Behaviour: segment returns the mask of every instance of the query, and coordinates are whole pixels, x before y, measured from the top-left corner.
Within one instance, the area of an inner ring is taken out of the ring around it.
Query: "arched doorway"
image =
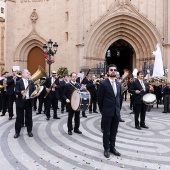
[[[118,68],[118,72],[119,71],[121,75],[125,72],[123,71],[125,68],[130,70],[131,72],[133,68],[133,58],[134,50],[132,46],[126,41],[122,39],[120,39],[116,41],[112,44],[111,45],[108,49],[105,58],[106,56],[106,60],[105,60],[107,65],[111,64],[115,64]]]
[[[38,47],[33,47],[35,48],[32,48],[28,55],[28,58],[27,67],[31,74],[31,75],[37,71],[39,64],[45,71],[45,59],[43,55],[43,51]]]

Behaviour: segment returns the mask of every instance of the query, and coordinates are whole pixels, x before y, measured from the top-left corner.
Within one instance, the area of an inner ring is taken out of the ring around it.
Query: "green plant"
[[[66,69],[62,75],[61,74],[63,70],[65,67],[60,67],[57,72],[58,77],[60,74],[61,77],[65,77],[63,76],[68,75],[68,69],[66,67]]]

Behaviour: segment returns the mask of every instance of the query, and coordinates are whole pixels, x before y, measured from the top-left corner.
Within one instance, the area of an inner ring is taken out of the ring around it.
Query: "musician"
[[[57,75],[56,71],[52,71],[51,73],[51,77],[48,77],[45,82],[44,85],[46,89],[46,91],[48,94],[46,98],[45,97],[45,102],[46,114],[47,118],[45,119],[49,120],[50,118],[50,110],[52,104],[53,112],[54,112],[53,115],[53,119],[59,119],[61,118],[57,116],[57,106],[59,95],[59,89],[60,87],[59,82],[55,83],[56,77],[56,73]],[[52,89],[49,88],[52,86]]]
[[[15,91],[16,96],[17,94],[16,103],[16,116],[15,129],[15,133],[14,138],[18,138],[20,134],[21,127],[24,119],[24,111],[25,113],[25,117],[27,129],[28,135],[29,137],[33,137],[32,130],[33,125],[32,118],[32,108],[34,103],[32,99],[30,97],[32,93],[35,89],[35,87],[34,83],[30,80],[29,79],[29,73],[27,69],[23,69],[25,70],[22,70],[22,77],[20,80],[16,82]],[[25,97],[22,96],[26,95],[25,96]]]
[[[168,85],[166,84],[168,83],[165,83],[162,88],[162,94],[163,98],[164,110],[162,113],[170,113],[169,102],[170,104],[170,89]]]
[[[60,82],[60,89],[61,97],[62,95],[63,97],[63,92],[67,83],[68,83],[68,75],[65,75]],[[62,97],[61,98],[61,113],[64,113],[64,108],[66,105],[66,102],[64,98]],[[68,111],[66,106],[66,112]]]
[[[20,78],[18,76],[17,71],[16,71],[12,69],[12,75],[7,77],[7,85],[6,89],[7,88],[8,104],[9,120],[11,120],[14,115],[13,112],[13,104],[16,99],[15,94],[15,87],[16,83]]]
[[[161,93],[162,85],[158,86],[154,86],[154,93],[156,96],[157,103],[157,107],[158,109],[158,105],[162,103],[161,102],[162,94]]]
[[[78,77],[76,80],[77,84],[78,83],[83,87],[85,87],[87,85],[88,81],[87,77],[86,79],[87,75],[85,77],[84,74],[84,70],[81,70],[80,72],[83,76],[82,77]],[[86,118],[87,118],[87,116],[85,112],[86,111],[82,111],[82,116]]]
[[[134,111],[135,117],[134,115],[135,119],[135,128],[139,130],[141,130],[141,126],[143,128],[147,128],[147,129],[150,127],[146,126],[145,122],[145,118],[147,106],[144,103],[142,99],[142,98],[145,94],[149,92],[149,90],[153,91],[153,87],[149,85],[148,87],[146,84],[143,80],[144,80],[144,73],[142,71],[138,71],[137,74],[137,79],[133,81],[130,87],[129,92],[133,94],[134,96]],[[140,125],[139,122],[139,114],[140,116]]]
[[[67,104],[68,112],[69,110],[68,117],[67,125],[68,129],[68,135],[72,135],[73,126],[72,123],[72,119],[75,114],[74,125],[74,132],[79,134],[83,134],[82,133],[79,129],[80,123],[80,111],[74,111],[71,107],[71,102],[70,104],[71,100],[70,102],[71,98],[71,95],[75,89],[80,89],[81,85],[76,82],[77,74],[74,72],[73,71],[70,75],[71,80],[70,81],[65,87],[63,94],[63,98],[64,98]]]
[[[98,94],[98,101],[99,109],[102,114],[103,132],[103,138],[104,156],[107,158],[111,157],[110,156],[110,152],[117,156],[118,156],[122,155],[115,149],[115,143],[117,131],[119,123],[120,115],[120,110],[121,90],[121,85],[116,79],[116,75],[117,69],[116,65],[112,64],[108,66],[107,70],[109,78],[101,82],[99,87]]]
[[[117,82],[121,82],[120,74],[117,70],[116,75],[116,79],[119,81]],[[121,94],[120,108],[121,111],[123,100],[123,94]],[[120,117],[119,121],[122,122],[126,122],[121,118],[121,114]]]
[[[6,84],[7,82],[8,72],[7,71],[2,74],[2,79],[0,81],[0,85],[2,85],[5,87],[3,88],[1,90],[2,104],[2,112],[1,116],[5,116],[6,113],[8,108],[8,103],[7,88],[5,86],[8,84]]]
[[[96,109],[97,109],[97,86],[99,83],[97,85],[96,79],[95,81],[96,77],[94,74],[91,76],[91,80],[88,81],[87,86],[86,86],[88,91],[89,91],[91,96],[91,100],[89,108],[89,113],[92,113],[92,104],[93,106],[93,113],[98,113]]]

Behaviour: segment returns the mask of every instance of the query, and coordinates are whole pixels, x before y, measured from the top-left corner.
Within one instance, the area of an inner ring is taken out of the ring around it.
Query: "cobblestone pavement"
[[[84,133],[80,135],[73,133],[72,137],[67,134],[67,113],[62,114],[58,109],[58,116],[62,118],[58,120],[51,119],[47,121],[44,114],[37,115],[33,112],[33,123],[34,121],[33,131],[34,137],[32,138],[28,137],[27,132],[25,127],[22,128],[21,135],[17,140],[13,138],[15,132],[14,129],[15,117],[10,121],[8,120],[8,116],[0,117],[0,170],[26,170],[24,169],[33,170],[55,170],[59,169],[68,170],[80,170],[84,169],[89,170],[117,170],[121,169],[136,170],[152,169],[157,170],[170,170],[170,113],[168,114],[162,113],[163,107],[161,104],[160,108],[153,108],[151,112],[147,112],[146,123],[149,127],[149,129],[138,130],[134,128],[133,114],[130,114],[129,106],[129,102],[124,102],[121,113],[122,117],[125,121],[120,123],[117,137],[116,148],[122,155],[120,158],[113,155],[108,159],[103,156],[102,137],[100,126],[101,115],[95,113],[89,114],[87,110],[87,118],[81,117],[81,125],[80,130]]]

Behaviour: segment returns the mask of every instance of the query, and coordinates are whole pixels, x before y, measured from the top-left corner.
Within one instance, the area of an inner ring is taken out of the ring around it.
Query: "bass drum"
[[[89,92],[86,90],[81,90],[78,89],[74,90],[71,96],[71,108],[75,111],[83,111],[87,110],[90,104],[91,97]]]
[[[149,105],[147,106],[152,106],[153,105],[157,102],[156,97],[156,95],[151,93],[147,93],[149,94],[145,94],[143,97],[143,100],[144,104]]]

